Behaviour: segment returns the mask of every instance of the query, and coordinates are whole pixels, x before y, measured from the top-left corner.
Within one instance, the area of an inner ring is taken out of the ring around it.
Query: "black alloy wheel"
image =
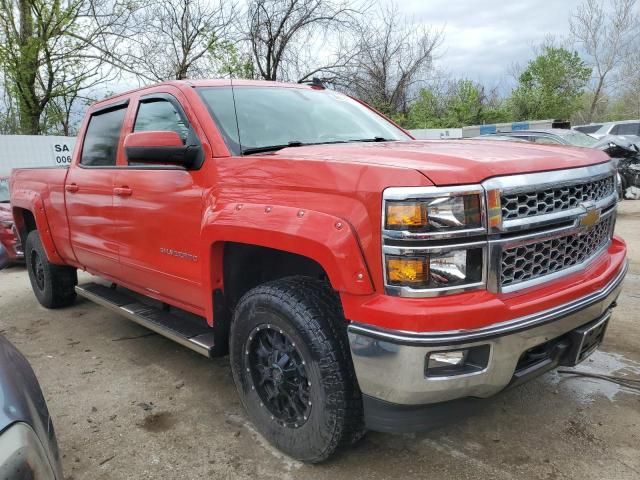
[[[45,275],[43,262],[41,257],[37,250],[32,249],[29,256],[32,270],[34,276],[35,284],[40,291],[44,291],[45,287]]]
[[[310,387],[311,383],[306,368],[306,364],[291,338],[280,329],[270,325],[259,325],[251,333],[248,338],[245,353],[247,357],[251,375],[252,389],[256,390],[263,404],[270,412],[273,420],[291,428],[297,428],[304,424],[309,417],[312,405],[310,398]]]

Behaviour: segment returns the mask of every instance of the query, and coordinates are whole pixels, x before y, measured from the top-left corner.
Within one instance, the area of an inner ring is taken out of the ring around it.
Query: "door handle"
[[[78,192],[79,188],[77,184],[73,183],[71,184],[69,184],[65,185],[65,190],[70,193],[74,193]]]
[[[132,195],[132,189],[128,187],[118,187],[113,189],[113,191],[115,195],[123,197],[130,196]]]

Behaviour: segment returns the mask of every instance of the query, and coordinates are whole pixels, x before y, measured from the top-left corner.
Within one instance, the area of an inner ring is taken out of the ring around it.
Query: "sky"
[[[444,41],[437,55],[436,67],[449,73],[456,78],[464,77],[484,84],[489,87],[497,86],[502,90],[507,89],[513,82],[510,72],[511,65],[517,62],[524,66],[533,56],[533,47],[542,43],[548,34],[560,38],[569,36],[569,19],[571,12],[583,1],[575,0],[400,0],[400,10],[416,22],[444,29]]]

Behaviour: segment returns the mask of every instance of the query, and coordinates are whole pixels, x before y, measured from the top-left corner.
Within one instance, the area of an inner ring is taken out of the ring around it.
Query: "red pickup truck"
[[[603,152],[576,148],[478,140],[418,141],[365,104],[321,86],[242,81],[179,81],[139,89],[96,103],[86,115],[69,169],[15,169],[10,180],[13,214],[23,243],[33,290],[41,304],[50,308],[69,306],[78,293],[207,356],[229,354],[234,380],[248,416],[271,443],[295,458],[317,463],[360,437],[365,430],[412,431],[427,428],[450,413],[459,414],[488,397],[560,365],[574,365],[589,355],[601,342],[627,270],[625,242],[613,235],[616,217],[616,176],[608,157]],[[103,280],[77,286],[77,269],[88,271]]]

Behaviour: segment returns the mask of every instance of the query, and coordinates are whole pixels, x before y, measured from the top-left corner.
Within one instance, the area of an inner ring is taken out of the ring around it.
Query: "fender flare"
[[[40,238],[48,260],[52,264],[63,265],[67,264],[60,256],[53,240],[43,200],[40,195],[33,191],[17,190],[12,193],[11,198],[14,220],[21,238],[23,245],[26,243],[26,227],[24,217],[21,211],[28,211],[33,215]]]
[[[328,275],[332,288],[339,292],[357,295],[368,295],[374,292],[372,280],[354,229],[347,221],[335,216],[316,211],[287,206],[239,203],[229,204],[218,210],[208,209],[203,216],[202,239],[209,248],[203,250],[203,279],[210,279],[210,291],[223,288],[223,246],[227,241],[271,248],[296,254],[312,259],[320,265]]]

